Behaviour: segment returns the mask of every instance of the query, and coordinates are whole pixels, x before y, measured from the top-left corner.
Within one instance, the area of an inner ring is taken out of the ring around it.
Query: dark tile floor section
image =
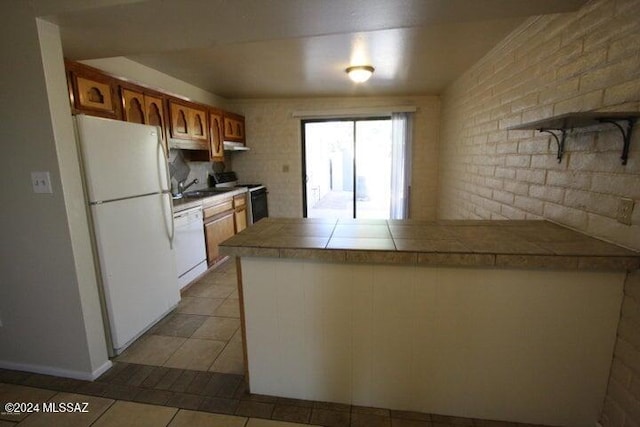
[[[14,384],[136,402],[216,413],[332,427],[532,427],[522,424],[463,418],[404,411],[397,411],[379,408],[372,408],[342,404],[292,399],[248,393],[244,377],[240,375],[177,369],[164,367],[115,362],[113,368],[93,382],[0,369],[0,383]]]

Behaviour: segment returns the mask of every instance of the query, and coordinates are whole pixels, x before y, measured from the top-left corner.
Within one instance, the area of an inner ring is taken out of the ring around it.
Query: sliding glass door
[[[303,140],[304,206],[304,216],[310,218],[372,218],[389,219],[390,209],[392,138],[391,132],[392,126],[390,117],[383,118],[302,121]]]

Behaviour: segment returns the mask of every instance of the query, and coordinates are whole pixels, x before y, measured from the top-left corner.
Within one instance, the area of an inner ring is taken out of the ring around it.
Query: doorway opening
[[[392,150],[392,117],[373,117],[371,118],[314,120],[302,120],[303,184],[303,216],[309,218],[324,218],[337,219],[352,218],[389,219],[391,208]]]

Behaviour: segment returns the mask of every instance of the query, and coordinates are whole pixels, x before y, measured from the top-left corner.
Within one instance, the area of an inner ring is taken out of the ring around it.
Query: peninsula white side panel
[[[469,269],[326,263],[310,261],[245,257],[241,259],[250,383],[252,393],[487,419],[566,426],[591,426],[597,421],[605,393],[622,297],[624,274],[563,271]]]

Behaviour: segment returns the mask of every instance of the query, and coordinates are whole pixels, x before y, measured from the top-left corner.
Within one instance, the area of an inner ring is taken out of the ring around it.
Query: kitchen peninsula
[[[243,329],[250,388],[253,393],[467,417],[566,426],[587,426],[597,422],[607,385],[626,273],[640,267],[640,254],[544,221],[419,221],[278,219],[268,218],[221,244],[223,253],[237,257]]]

